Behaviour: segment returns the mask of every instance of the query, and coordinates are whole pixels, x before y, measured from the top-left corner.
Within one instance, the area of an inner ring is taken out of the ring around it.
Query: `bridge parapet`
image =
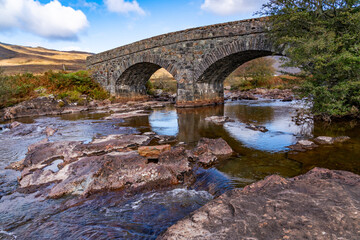
[[[210,39],[225,37],[230,37],[246,35],[260,33],[265,31],[266,23],[266,18],[257,18],[238,21],[231,22],[212,25],[188,29],[186,30],[174,32],[157,36],[136,42],[113,49],[97,54],[88,57],[87,61],[89,65],[111,60],[115,58],[132,54],[154,48],[170,45],[175,43],[179,43],[191,41]]]

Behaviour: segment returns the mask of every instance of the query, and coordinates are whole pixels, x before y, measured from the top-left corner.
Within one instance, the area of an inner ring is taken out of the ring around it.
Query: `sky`
[[[11,44],[35,47],[39,46],[59,50],[76,50],[97,53],[128,44],[137,41],[158,35],[190,28],[257,17],[255,14],[267,0],[0,0],[0,42]]]

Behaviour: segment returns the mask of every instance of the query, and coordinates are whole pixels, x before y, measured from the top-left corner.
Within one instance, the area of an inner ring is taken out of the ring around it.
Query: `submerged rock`
[[[276,175],[270,176],[263,180],[248,186],[243,189],[236,189],[224,194],[178,222],[161,235],[157,239],[325,239],[358,239],[360,232],[360,176],[349,172],[341,171],[333,171],[325,169],[316,168],[306,174],[290,179],[286,179]]]
[[[351,138],[347,136],[338,136],[340,137],[335,137],[334,140],[335,143],[342,143],[350,140]]]
[[[314,141],[319,144],[327,144],[342,143],[347,141],[350,140],[350,137],[346,136],[332,137],[324,136],[320,136],[316,138],[315,137]]]
[[[334,142],[334,138],[326,136],[320,136],[316,138],[315,137],[314,141],[319,144],[333,144]]]
[[[314,142],[309,140],[301,140],[295,144],[287,147],[289,148],[296,151],[303,152],[319,147],[319,145],[322,145],[338,143],[342,143],[347,141],[351,138],[346,136],[332,137],[325,136],[321,136],[314,139]],[[313,143],[316,142],[317,144]]]
[[[105,120],[124,119],[135,117],[138,117],[147,116],[150,114],[142,110],[138,110],[136,111],[128,112],[112,114],[111,116],[105,118]]]
[[[288,148],[292,149],[293,150],[303,152],[307,150],[310,150],[319,146],[317,145],[313,142],[308,140],[300,140],[299,142],[294,145],[289,146]]]
[[[256,131],[259,131],[264,133],[269,131],[268,130],[265,126],[257,126],[253,124],[247,124],[246,128]]]
[[[233,122],[235,121],[226,116],[212,116],[210,117],[205,118],[206,121],[208,121],[212,122],[216,124],[222,124],[228,122]]]

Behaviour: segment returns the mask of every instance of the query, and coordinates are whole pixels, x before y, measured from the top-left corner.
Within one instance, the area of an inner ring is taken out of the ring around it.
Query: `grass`
[[[16,104],[36,97],[53,95],[58,99],[66,100],[69,102],[77,102],[82,103],[84,100],[83,94],[88,99],[102,100],[110,97],[109,94],[97,83],[92,79],[87,71],[80,71],[72,73],[48,71],[41,75],[34,75],[30,73],[11,75],[12,76],[4,75],[0,70],[0,108],[8,107]]]
[[[90,53],[80,52],[71,52],[59,51],[42,48],[37,48],[20,46],[5,44],[0,43],[0,64],[4,69],[6,74],[14,74],[30,72],[36,74],[40,74],[45,72],[49,70],[58,71],[62,70],[71,71],[78,71],[85,68],[86,64],[86,57],[90,56]]]
[[[249,78],[245,79],[241,77],[236,77],[230,76],[225,80],[224,85],[225,87],[235,91],[236,90],[244,91],[260,87],[264,88],[273,89],[277,88],[278,89],[291,89],[293,88],[301,85],[303,81],[300,77],[291,76],[287,75],[283,75],[281,76],[274,76],[266,79],[260,82],[258,81],[256,82],[252,80],[254,79]]]

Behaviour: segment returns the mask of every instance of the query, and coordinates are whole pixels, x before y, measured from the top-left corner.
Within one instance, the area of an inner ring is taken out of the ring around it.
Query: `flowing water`
[[[272,174],[278,174],[285,177],[292,177],[306,172],[314,167],[345,170],[360,174],[360,129],[358,124],[354,122],[326,125],[310,121],[298,126],[291,120],[298,110],[304,107],[302,102],[285,103],[273,100],[259,100],[257,101],[242,101],[227,103],[223,106],[216,106],[192,109],[175,109],[171,107],[154,111],[148,116],[129,119],[122,121],[107,121],[102,119],[107,114],[88,114],[66,115],[59,117],[43,117],[18,120],[26,124],[22,131],[8,129],[0,131],[0,239],[154,239],[169,226],[227,190],[250,184]],[[119,192],[97,194],[85,199],[70,197],[54,200],[44,199],[35,193],[25,194],[16,191],[19,172],[4,169],[7,165],[24,157],[28,146],[45,138],[44,131],[47,125],[59,130],[49,141],[74,140],[88,142],[97,137],[111,134],[134,133],[153,131],[158,134],[176,136],[178,142],[185,142],[192,148],[201,137],[217,138],[221,137],[227,141],[236,152],[236,156],[210,169],[197,169],[197,182],[188,189],[180,188],[168,189],[135,195],[129,195]],[[302,139],[310,139],[321,135],[334,136],[346,135],[352,138],[349,142],[328,146],[322,146],[314,150],[302,153],[289,152],[286,147]],[[205,121],[206,116],[230,116],[236,121],[218,125]],[[245,128],[248,123],[265,126],[269,131],[264,133]]]

